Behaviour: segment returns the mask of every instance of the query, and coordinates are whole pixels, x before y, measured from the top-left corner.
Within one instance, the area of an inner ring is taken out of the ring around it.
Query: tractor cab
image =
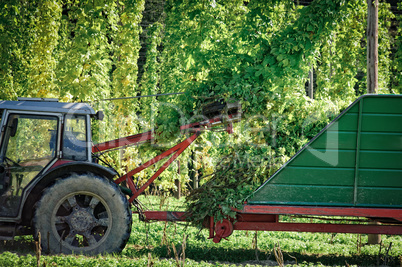
[[[53,168],[67,162],[76,161],[91,162],[91,142],[90,117],[95,115],[94,110],[88,105],[84,103],[61,103],[54,99],[29,99],[25,98],[18,101],[0,101],[0,204],[0,217],[17,217],[21,211],[20,205],[27,196],[27,191],[36,184],[36,179]]]

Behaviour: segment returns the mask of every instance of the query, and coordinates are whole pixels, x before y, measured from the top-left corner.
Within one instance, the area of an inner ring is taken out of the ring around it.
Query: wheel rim
[[[91,250],[99,246],[108,236],[112,225],[112,221],[111,210],[105,201],[100,197],[90,192],[86,192],[82,191],[73,193],[66,196],[59,201],[55,207],[51,219],[51,223],[53,232],[60,244],[68,248],[73,251],[86,250]]]

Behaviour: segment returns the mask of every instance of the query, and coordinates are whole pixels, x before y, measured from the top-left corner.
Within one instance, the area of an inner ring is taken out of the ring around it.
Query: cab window
[[[67,115],[65,121],[64,131],[63,136],[63,158],[78,161],[84,161],[88,160],[88,148],[87,131],[86,116],[82,115]]]

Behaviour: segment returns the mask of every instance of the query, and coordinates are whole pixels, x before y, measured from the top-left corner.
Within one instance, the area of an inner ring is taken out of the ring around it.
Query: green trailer
[[[248,201],[249,205],[274,204],[327,206],[402,208],[402,95],[364,95],[353,103],[317,135],[280,169],[261,186]]]
[[[303,231],[314,232],[335,232],[385,234],[402,234],[402,95],[364,95],[354,102],[318,134],[251,195],[242,210],[238,210],[236,220],[227,219],[215,224],[210,217],[210,236],[216,242],[230,235],[233,230]],[[293,215],[327,219],[331,223],[285,223],[280,221],[279,215]],[[353,223],[339,223],[340,219],[334,219],[334,216],[341,216],[343,221],[353,218]],[[367,223],[369,220],[375,224]]]

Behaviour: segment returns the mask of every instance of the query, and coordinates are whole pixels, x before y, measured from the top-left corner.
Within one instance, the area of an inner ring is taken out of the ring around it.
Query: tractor
[[[31,234],[42,239],[42,247],[46,252],[96,254],[106,252],[118,252],[124,247],[130,235],[132,220],[132,214],[127,199],[111,179],[116,175],[115,171],[95,163],[91,155],[91,118],[100,118],[102,113],[97,113],[86,103],[61,103],[54,99],[21,99],[17,101],[0,101],[1,134],[0,165],[0,239],[12,239],[17,235]]]

